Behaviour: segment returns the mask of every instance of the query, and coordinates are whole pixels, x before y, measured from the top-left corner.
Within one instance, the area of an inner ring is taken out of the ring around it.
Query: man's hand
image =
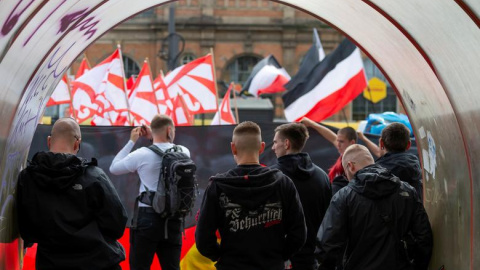
[[[152,134],[152,132],[150,126],[142,125],[141,130],[142,128],[141,136],[143,136],[150,140],[152,140],[153,139]]]
[[[303,117],[300,122],[306,126],[307,127],[313,127],[316,123],[312,120],[306,117]]]
[[[132,129],[130,137],[130,140],[134,142],[135,144],[136,142],[141,135],[141,129],[143,128],[139,127],[135,127],[137,128]]]

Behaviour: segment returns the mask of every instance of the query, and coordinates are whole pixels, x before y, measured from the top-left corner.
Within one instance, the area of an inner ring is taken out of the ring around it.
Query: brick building
[[[183,37],[185,46],[179,57],[179,64],[184,64],[213,50],[218,84],[221,97],[226,90],[225,86],[232,81],[241,84],[246,80],[255,63],[272,53],[291,76],[295,75],[302,59],[312,44],[312,28],[317,28],[324,49],[327,54],[332,51],[343,38],[343,35],[326,24],[303,12],[275,2],[264,0],[181,0],[175,3],[175,31]],[[166,48],[165,39],[168,35],[169,5],[162,5],[139,14],[111,30],[87,49],[85,53],[93,66],[112,53],[119,43],[122,49],[127,77],[138,72],[145,58],[148,58],[154,77],[161,71],[168,72],[166,61],[160,58],[162,46]],[[368,112],[372,112],[370,104],[360,97],[341,112],[328,120],[341,121],[346,117],[350,120],[363,119]],[[376,107],[376,111],[397,110],[398,102],[393,91],[389,88],[389,97]],[[275,109],[274,114],[276,119],[284,119],[281,93],[270,97]],[[378,76],[379,71],[368,58],[364,58],[368,78],[373,74]],[[76,71],[80,62],[81,57],[72,65],[72,72]]]

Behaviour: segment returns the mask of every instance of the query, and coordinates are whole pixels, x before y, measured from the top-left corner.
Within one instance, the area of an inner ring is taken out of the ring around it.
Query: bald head
[[[77,122],[72,118],[61,118],[55,122],[52,128],[51,133],[47,140],[48,146],[51,152],[60,153],[68,153],[75,154],[78,152],[81,139],[81,133],[80,128]]]
[[[356,172],[360,170],[369,165],[374,164],[374,160],[370,152],[365,146],[357,144],[353,144],[346,149],[342,157],[342,165],[347,175],[348,180],[351,180]]]
[[[240,158],[240,162],[244,159],[248,159],[247,163],[248,162],[255,162],[250,159],[256,159],[258,163],[259,155],[263,150],[265,145],[262,141],[260,127],[255,123],[250,121],[246,121],[241,123],[234,129],[232,139],[232,151],[236,158]]]

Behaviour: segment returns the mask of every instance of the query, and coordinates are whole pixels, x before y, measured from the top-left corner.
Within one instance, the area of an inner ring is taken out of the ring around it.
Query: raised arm
[[[325,127],[306,117],[304,117],[300,122],[304,124],[307,127],[313,128],[314,129],[322,136],[327,140],[334,145],[336,144],[337,135],[332,131],[329,129]]]
[[[383,152],[378,145],[375,144],[366,137],[363,132],[358,131],[357,134],[359,139],[360,139],[364,142],[366,147],[371,151],[373,155],[377,158],[383,155],[384,154]]]

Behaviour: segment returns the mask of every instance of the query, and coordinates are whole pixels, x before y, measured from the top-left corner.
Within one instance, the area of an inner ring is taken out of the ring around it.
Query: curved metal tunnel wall
[[[357,43],[382,70],[394,87],[414,126],[420,156],[423,166],[425,189],[425,204],[434,231],[435,243],[431,269],[480,269],[479,241],[480,237],[480,195],[479,184],[480,168],[475,161],[480,160],[480,141],[477,137],[480,132],[480,96],[478,92],[480,83],[480,2],[473,0],[404,0],[365,0],[361,1],[337,0],[284,0],[279,2],[305,11],[337,28]],[[84,49],[112,27],[141,11],[168,2],[159,0],[142,1],[120,0],[61,0],[23,1],[0,1],[0,114],[4,122],[0,127],[0,172],[1,176],[0,211],[0,269],[9,269],[8,258],[16,257],[20,248],[4,249],[5,245],[18,245],[13,202],[17,175],[24,165],[36,126],[47,101],[62,74]]]

